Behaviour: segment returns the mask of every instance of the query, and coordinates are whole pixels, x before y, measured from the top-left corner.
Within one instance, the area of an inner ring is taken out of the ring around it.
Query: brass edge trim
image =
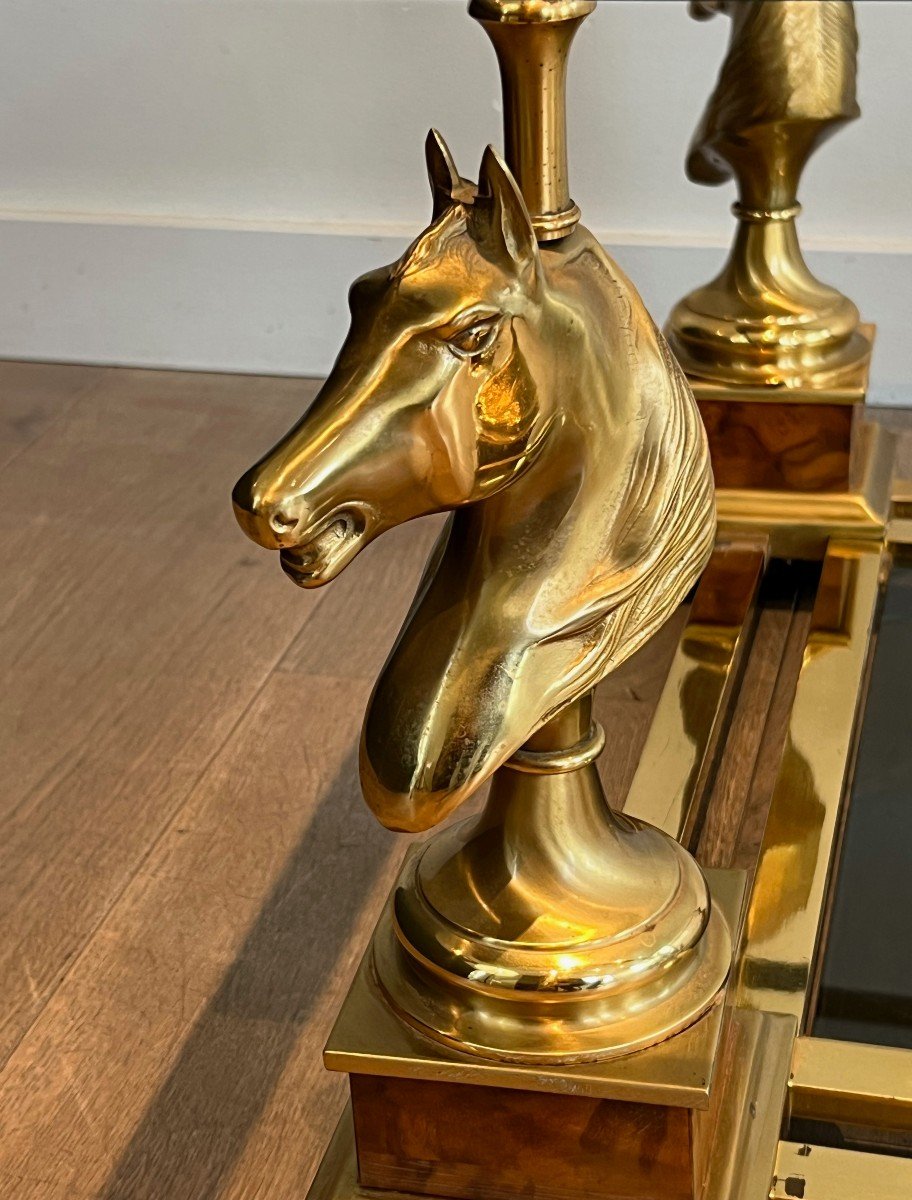
[[[893,480],[892,491],[892,501],[894,505],[907,505],[912,506],[912,478],[904,478],[900,477]]]
[[[912,518],[897,518],[888,522],[886,532],[886,539],[892,544],[899,546],[906,546],[912,544]]]
[[[632,784],[624,801],[623,812],[659,828],[687,845],[698,822],[700,805],[715,764],[716,753],[728,722],[734,692],[752,635],[756,598],[765,564],[765,547],[729,546],[717,546],[702,577],[662,691]],[[717,606],[719,599],[727,610],[723,613]]]
[[[819,494],[720,488],[717,492],[718,517],[720,524],[730,521],[777,527],[790,526],[812,526],[825,530],[844,525],[854,536],[869,536],[873,538],[883,534],[885,517],[875,511],[865,496],[859,493]]]
[[[912,1160],[888,1155],[799,1144],[782,1141],[779,1147],[773,1184],[769,1194],[772,1200],[866,1200],[908,1200],[912,1193]]]
[[[734,202],[731,207],[731,212],[737,219],[751,223],[762,223],[791,221],[798,217],[802,211],[802,207],[800,203],[781,208],[752,208],[744,205],[739,202]]]
[[[774,1172],[787,1097],[787,1077],[796,1027],[793,1017],[739,1009],[731,1012],[731,1043],[724,1078],[719,1079],[720,1094],[713,1102],[715,1111],[707,1125],[705,1136],[709,1141],[705,1162],[705,1182],[703,1190],[698,1192],[702,1200],[760,1200],[767,1195]],[[699,1126],[704,1114],[698,1114],[698,1134],[704,1134]]]
[[[582,214],[578,205],[572,201],[569,207],[556,213],[538,214],[532,214],[531,220],[538,242],[546,242],[562,238],[568,235],[579,222]]]
[[[793,1116],[899,1130],[912,1130],[912,1050],[810,1037],[799,1037],[793,1051],[790,1083],[791,1109]]]
[[[856,723],[880,593],[882,563],[887,553],[882,543],[833,542],[827,551],[792,709],[783,755],[774,787],[745,924],[745,941],[739,960],[734,1002],[746,1007],[792,1014],[803,1028],[814,957],[820,930],[846,779],[855,742]]]
[[[890,518],[887,524],[887,538],[890,542],[900,545],[907,545],[912,542],[912,479],[906,478],[898,478],[893,480],[891,494]]]

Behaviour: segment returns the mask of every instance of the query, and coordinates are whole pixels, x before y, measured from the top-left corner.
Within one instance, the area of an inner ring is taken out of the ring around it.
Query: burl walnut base
[[[871,358],[860,364],[855,376],[837,387],[825,389],[732,385],[693,377],[689,379],[707,432],[716,487],[720,534],[724,535],[762,534],[769,537],[773,556],[819,558],[829,537],[882,537],[889,514],[893,455],[892,436],[881,428],[865,424],[865,402]],[[876,327],[863,324],[861,333],[872,344]]]
[[[730,1093],[731,1086],[749,1087],[751,1054],[744,1051],[745,1030],[721,1001],[694,1026],[654,1047],[611,1061],[547,1067],[483,1059],[430,1040],[397,1017],[389,1008],[372,976],[369,951],[349,993],[324,1055],[328,1067],[350,1072],[352,1104],[311,1192],[311,1200],[351,1200],[369,1193],[448,1197],[452,1200],[506,1200],[523,1195],[553,1200],[651,1200],[704,1200],[712,1155],[723,1113],[737,1110]],[[739,871],[707,871],[710,893],[734,932],[740,928],[745,879]]]

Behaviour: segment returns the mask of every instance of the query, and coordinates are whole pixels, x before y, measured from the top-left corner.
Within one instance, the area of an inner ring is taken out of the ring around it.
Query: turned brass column
[[[565,103],[567,62],[571,44],[580,24],[596,7],[594,0],[560,0],[550,3],[539,0],[472,0],[468,12],[482,24],[494,45],[500,67],[503,90],[505,157],[526,202],[539,243],[565,237],[579,221],[580,211],[569,191]]]

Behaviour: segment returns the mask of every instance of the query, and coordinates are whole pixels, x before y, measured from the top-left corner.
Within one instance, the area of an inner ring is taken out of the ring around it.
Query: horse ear
[[[513,264],[515,268],[531,267],[537,270],[539,262],[539,250],[528,209],[512,173],[493,147],[488,146],[484,153],[479,174],[478,193],[469,213],[469,232],[487,257]]]
[[[454,201],[454,194],[460,191],[462,182],[452,156],[442,136],[437,130],[432,128],[428,133],[425,144],[425,150],[428,174],[432,192],[433,212],[432,220],[436,221]]]

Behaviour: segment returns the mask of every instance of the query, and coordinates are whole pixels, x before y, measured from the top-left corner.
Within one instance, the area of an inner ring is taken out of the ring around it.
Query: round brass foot
[[[695,1022],[721,994],[731,962],[731,939],[723,916],[711,907],[705,880],[693,859],[678,843],[656,829],[611,812],[592,761],[602,744],[598,729],[566,752],[524,750],[494,776],[488,805],[480,817],[454,825],[428,841],[408,862],[374,944],[374,976],[400,1017],[433,1038],[474,1054],[533,1063],[569,1063],[616,1057],[664,1040]]]
[[[795,226],[798,204],[783,209],[753,210],[736,204],[733,209],[741,224],[728,262],[718,278],[685,296],[672,311],[665,331],[672,349],[688,376],[736,386],[834,388],[855,377],[870,355],[871,345],[859,330],[860,316],[854,303],[837,290],[814,278],[800,252]]]

